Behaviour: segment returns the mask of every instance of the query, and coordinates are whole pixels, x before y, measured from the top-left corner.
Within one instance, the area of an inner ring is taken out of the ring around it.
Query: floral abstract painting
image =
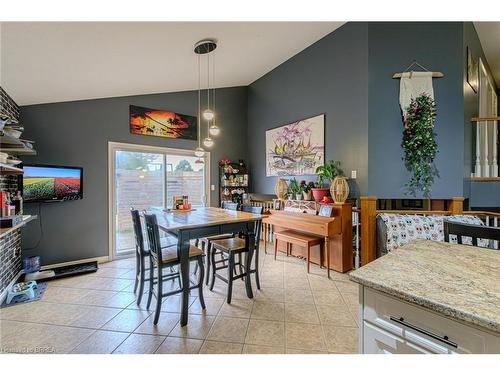
[[[324,164],[324,127],[325,115],[323,114],[317,116],[302,120],[286,125],[266,131],[266,176],[283,176],[306,175],[314,174],[317,167]]]
[[[147,135],[162,137],[182,139],[197,140],[197,117],[175,113],[171,111],[158,110],[130,105],[130,131],[132,134]]]

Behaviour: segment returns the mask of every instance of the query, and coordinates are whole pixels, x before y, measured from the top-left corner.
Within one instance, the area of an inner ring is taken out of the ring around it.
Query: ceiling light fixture
[[[195,44],[194,52],[199,55],[198,56],[199,82],[201,81],[200,55],[205,54],[207,55],[207,108],[202,112],[203,117],[207,122],[207,136],[203,141],[203,145],[208,148],[214,147],[214,140],[210,137],[220,134],[220,129],[215,124],[216,115],[215,110],[215,88],[213,88],[213,96],[212,101],[213,105],[213,109],[210,108],[210,96],[211,92],[210,83],[210,74],[213,74],[213,82],[215,82],[215,58],[214,56],[212,67],[213,65],[213,72],[210,69],[210,55],[217,47],[215,40],[209,39],[205,39]],[[201,105],[200,102],[201,94],[200,96],[201,85],[199,84],[199,109]]]
[[[197,124],[198,130],[198,146],[195,150],[194,153],[196,157],[200,158],[204,156],[205,152],[203,148],[201,146],[201,73],[200,56],[198,53],[198,109]]]

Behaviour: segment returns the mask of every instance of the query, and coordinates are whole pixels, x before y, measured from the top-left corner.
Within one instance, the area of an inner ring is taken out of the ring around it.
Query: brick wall
[[[0,295],[22,268],[21,251],[21,231],[18,229],[8,234],[0,239]],[[15,119],[19,120],[19,107],[9,95],[0,86],[0,113]],[[14,192],[18,190],[17,177],[13,176],[0,176],[0,191],[5,191]]]

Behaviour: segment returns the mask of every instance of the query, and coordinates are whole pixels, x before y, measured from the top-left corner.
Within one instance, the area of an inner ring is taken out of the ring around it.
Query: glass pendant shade
[[[203,118],[208,121],[210,121],[214,119],[215,115],[213,111],[209,109],[205,109],[207,110],[203,111]]]
[[[214,145],[214,141],[210,138],[209,137],[205,138],[203,142],[204,146],[206,146],[208,148],[212,147]]]
[[[205,152],[203,148],[199,147],[197,147],[194,152],[195,156],[200,158],[204,156]]]
[[[211,125],[209,129],[209,132],[211,136],[216,136],[220,134],[220,129],[215,125]]]

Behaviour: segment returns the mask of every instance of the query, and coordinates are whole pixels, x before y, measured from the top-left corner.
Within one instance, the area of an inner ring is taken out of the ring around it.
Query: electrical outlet
[[[211,191],[215,191],[215,185],[212,184],[211,187]]]
[[[357,175],[357,171],[356,170],[352,170],[351,173],[351,177],[352,179],[356,179]]]

